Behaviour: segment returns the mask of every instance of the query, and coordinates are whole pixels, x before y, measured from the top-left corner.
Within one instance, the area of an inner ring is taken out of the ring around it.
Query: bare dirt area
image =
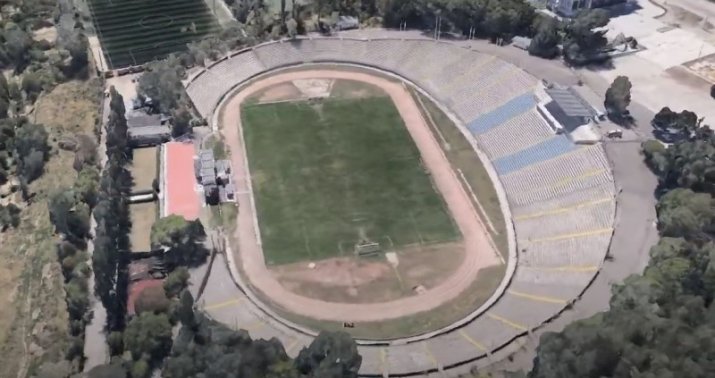
[[[252,97],[259,103],[266,103],[282,101],[300,100],[305,98],[301,91],[291,83],[280,83],[257,93]]]
[[[54,43],[57,38],[57,31],[56,27],[43,27],[33,31],[33,40],[38,41],[44,40],[48,42]]]
[[[311,263],[304,262],[274,266],[270,267],[270,271],[283,286],[291,292],[311,298],[334,302],[353,303],[379,303],[419,294],[423,291],[436,286],[453,274],[463,259],[464,247],[460,242],[426,246],[412,246],[394,254],[390,259],[380,256],[358,258],[354,257],[331,258]]]
[[[239,209],[235,238],[238,244],[234,250],[233,258],[252,286],[278,306],[286,311],[302,317],[334,321],[374,322],[398,318],[435,309],[448,302],[456,300],[480,278],[484,269],[491,267],[503,267],[496,251],[489,243],[487,230],[473,206],[461,183],[408,91],[399,83],[362,73],[325,70],[308,70],[276,75],[251,84],[227,99],[221,108],[220,123],[231,151]],[[355,80],[379,87],[391,97],[419,151],[426,169],[430,172],[435,186],[442,195],[452,217],[464,238],[463,250],[464,256],[452,274],[434,287],[426,288],[421,294],[384,302],[364,304],[335,302],[310,298],[290,291],[269,272],[263,255],[252,195],[251,177],[241,130],[241,103],[255,93],[276,84],[301,79],[332,79]],[[500,275],[499,279],[489,278],[491,293],[501,279]]]
[[[346,98],[366,98],[387,95],[379,87],[365,83],[353,80],[335,80],[331,93],[331,97]]]
[[[403,317],[381,321],[363,322],[355,322],[353,328],[345,328],[342,322],[318,320],[278,310],[279,314],[289,320],[318,330],[341,331],[346,332],[355,338],[368,339],[373,340],[403,338],[423,334],[449,325],[463,318],[469,313],[475,310],[491,296],[505,273],[505,265],[497,265],[483,269],[475,281],[459,296],[445,303],[438,308]]]

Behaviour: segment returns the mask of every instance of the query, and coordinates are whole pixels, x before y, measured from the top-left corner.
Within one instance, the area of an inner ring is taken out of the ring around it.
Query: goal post
[[[367,256],[377,254],[383,251],[382,250],[380,243],[376,242],[362,242],[356,244],[354,249],[356,256]]]

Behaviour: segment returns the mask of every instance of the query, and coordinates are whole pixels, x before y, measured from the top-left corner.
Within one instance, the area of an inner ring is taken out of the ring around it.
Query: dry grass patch
[[[413,336],[436,330],[449,325],[463,318],[483,304],[495,291],[504,275],[506,265],[500,265],[482,269],[477,277],[467,289],[458,297],[435,309],[409,316],[378,322],[355,323],[353,328],[343,328],[343,324],[338,322],[319,320],[308,318],[284,311],[278,308],[275,310],[282,316],[289,320],[306,326],[315,330],[342,331],[348,332],[355,338],[383,340]]]
[[[150,232],[152,226],[156,220],[157,212],[157,206],[156,202],[149,202],[145,203],[130,204],[130,217],[132,224],[130,236],[131,247],[132,251],[139,252],[145,252],[151,250],[150,237]]]
[[[158,167],[157,155],[158,147],[148,147],[142,148],[134,149],[132,163],[130,170],[134,182],[133,191],[146,190],[152,189],[152,183],[157,177],[157,165]]]
[[[348,257],[333,258],[317,261],[312,269],[306,262],[274,266],[270,268],[278,281],[288,290],[307,297],[334,302],[353,303],[374,303],[390,301],[417,294],[417,288],[431,289],[452,275],[463,260],[464,254],[463,244],[458,242],[428,245],[412,245],[393,253],[397,261],[396,267],[382,255],[362,258]]]
[[[429,99],[413,90],[410,91],[418,104],[424,104],[424,108],[421,108],[437,140],[442,140],[448,144],[449,148],[444,148],[445,153],[453,168],[461,170],[469,186],[466,190],[471,190],[478,199],[479,204],[473,203],[484,221],[485,226],[491,222],[496,232],[490,230],[490,234],[497,248],[506,261],[508,257],[508,250],[507,227],[496,190],[492,181],[481,160],[464,136],[447,115],[443,112]],[[482,214],[479,205],[483,208],[486,214]],[[433,122],[429,122],[430,117]],[[485,215],[488,219],[484,219]]]
[[[11,229],[0,235],[0,364],[3,376],[10,377],[32,375],[33,371],[43,360],[61,360],[68,347],[68,319],[64,300],[63,279],[55,251],[56,237],[48,216],[47,203],[50,193],[58,188],[73,186],[77,173],[73,170],[74,153],[57,149],[56,142],[62,138],[80,133],[93,135],[102,90],[97,81],[62,83],[42,98],[30,118],[35,122],[44,124],[48,130],[52,152],[41,177],[29,185],[30,192],[35,194],[28,206],[22,210],[20,227],[15,230]]]

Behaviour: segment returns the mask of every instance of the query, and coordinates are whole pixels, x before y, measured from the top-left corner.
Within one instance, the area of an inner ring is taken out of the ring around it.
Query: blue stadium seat
[[[536,105],[536,100],[532,93],[527,93],[514,98],[503,105],[493,110],[478,117],[469,123],[467,127],[473,134],[477,135],[485,132],[501,124],[518,115],[523,113]]]
[[[501,175],[507,174],[533,164],[548,160],[570,151],[576,148],[574,144],[564,135],[559,135],[517,152],[503,157],[494,161],[494,165],[497,172]]]

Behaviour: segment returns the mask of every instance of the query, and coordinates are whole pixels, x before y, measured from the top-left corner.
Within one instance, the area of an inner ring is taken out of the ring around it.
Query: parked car
[[[613,129],[609,131],[606,134],[607,137],[613,139],[621,139],[623,135],[623,131],[620,129]]]

